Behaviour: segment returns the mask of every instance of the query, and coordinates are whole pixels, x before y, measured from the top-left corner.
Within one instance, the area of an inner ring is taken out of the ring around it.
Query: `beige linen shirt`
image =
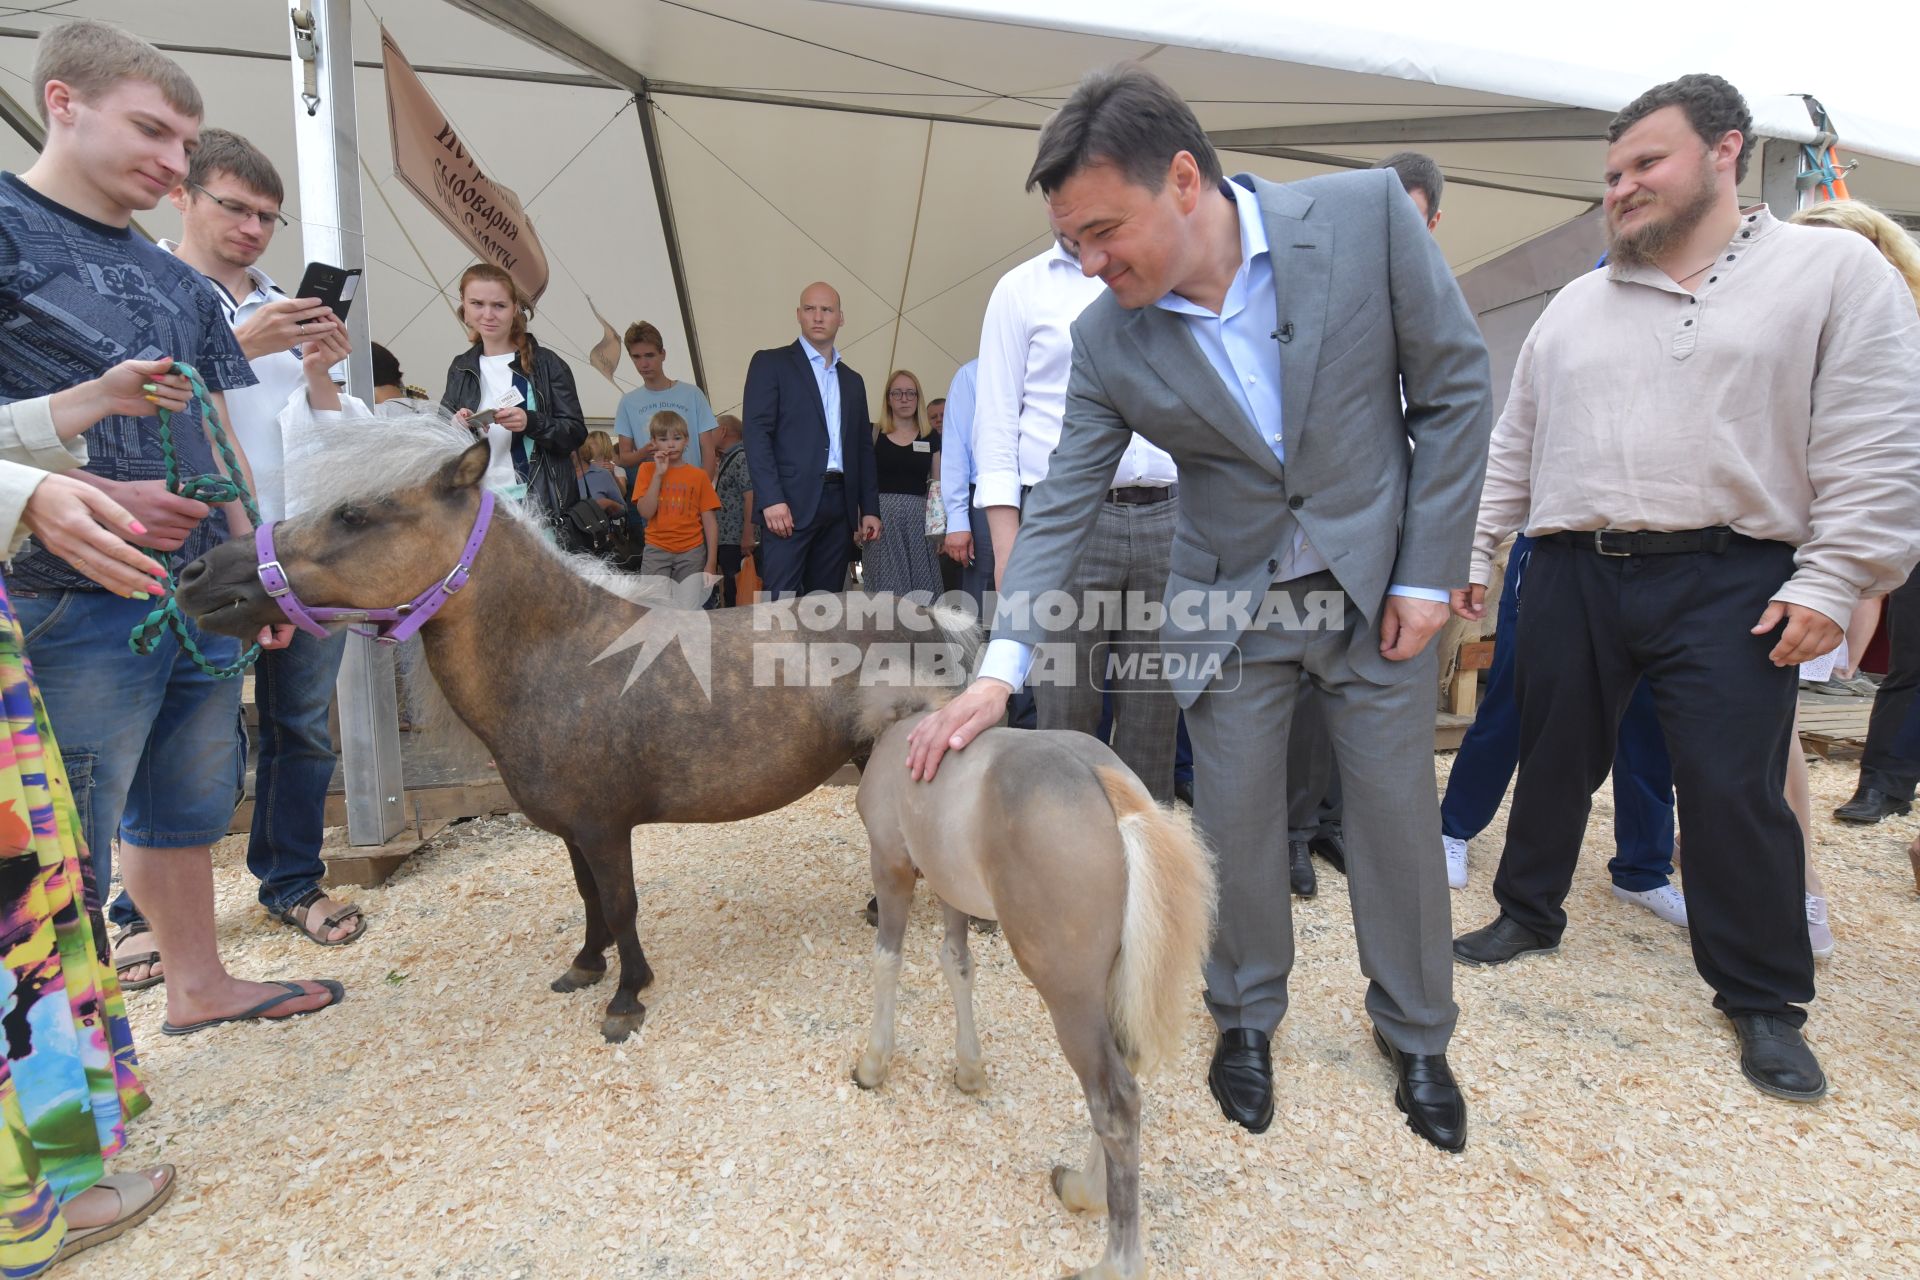
[[[88,457],[83,435],[63,444],[59,439],[51,415],[49,396],[0,405],[0,535],[4,535],[5,554],[10,557],[29,534],[21,520],[26,504],[42,479],[50,472],[73,470],[85,464]]]
[[[1492,553],[1509,534],[1602,529],[1677,531],[1724,525],[1750,537],[1796,546],[1795,571],[1772,598],[1813,608],[1844,627],[1860,594],[1897,588],[1920,557],[1920,312],[1903,280],[1866,239],[1848,231],[1783,224],[1762,210],[1743,213],[1738,230],[1691,294],[1650,265],[1599,269],[1566,285],[1537,322],[1520,352],[1509,399],[1493,434],[1476,531],[1470,581],[1486,583]]]

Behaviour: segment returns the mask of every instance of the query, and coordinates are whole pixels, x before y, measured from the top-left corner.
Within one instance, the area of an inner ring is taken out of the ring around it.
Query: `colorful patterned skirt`
[[[124,1148],[126,1123],[150,1106],[136,1063],[124,1005],[100,922],[98,890],[82,880],[88,861],[61,756],[24,656],[23,638],[4,590],[0,588],[0,1008],[5,1040],[0,1053],[0,1278],[32,1275],[55,1257],[67,1232],[58,1206],[98,1182],[106,1159]]]

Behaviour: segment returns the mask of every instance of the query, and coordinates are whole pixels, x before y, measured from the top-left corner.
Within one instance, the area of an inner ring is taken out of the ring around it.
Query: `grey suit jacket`
[[[1298,522],[1367,623],[1356,628],[1348,659],[1357,675],[1376,684],[1396,683],[1418,667],[1380,658],[1376,623],[1389,585],[1451,589],[1465,585],[1491,426],[1488,359],[1477,325],[1436,245],[1391,171],[1361,171],[1278,185],[1253,176],[1233,179],[1256,191],[1264,214],[1278,297],[1277,332],[1290,325],[1281,354],[1284,467],[1200,350],[1183,318],[1155,307],[1124,311],[1109,293],[1091,304],[1074,325],[1073,362],[1062,432],[1046,476],[1029,497],[1002,592],[1010,601],[1061,588],[1069,578],[1132,431],[1168,451],[1179,464],[1180,495],[1166,602],[1249,603],[1256,612]],[[1232,609],[1171,609],[1161,634],[1163,648],[1200,655],[1236,641],[1247,624]],[[994,633],[1035,645],[1052,638],[1018,612]],[[1173,673],[1181,705],[1190,705],[1207,679]]]

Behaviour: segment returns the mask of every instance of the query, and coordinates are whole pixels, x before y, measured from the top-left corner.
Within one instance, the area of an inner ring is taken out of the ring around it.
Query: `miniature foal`
[[[987,730],[967,750],[946,755],[934,780],[915,784],[906,770],[907,738],[920,716],[892,725],[877,742],[858,791],[858,808],[869,835],[879,916],[874,1023],[853,1079],[869,1090],[885,1082],[893,1044],[894,1007],[904,933],[916,875],[924,876],[945,909],[945,939],[939,956],[956,1005],[956,1086],[973,1094],[987,1085],[973,1019],[967,917],[999,920],[1016,962],[1034,984],[1051,1014],[1062,1049],[1085,1090],[1095,1136],[1085,1169],[1054,1168],[1053,1190],[1069,1208],[1110,1212],[1107,1255],[1082,1278],[1128,1280],[1145,1274],[1139,1219],[1139,1091],[1135,1080],[1177,1052],[1213,924],[1216,891],[1212,860],[1186,819],[1156,805],[1140,782],[1107,746],[1080,732]]]

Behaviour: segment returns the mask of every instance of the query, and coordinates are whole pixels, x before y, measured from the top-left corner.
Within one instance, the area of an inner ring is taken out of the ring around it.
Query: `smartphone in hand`
[[[309,262],[295,296],[301,298],[319,298],[344,323],[350,310],[362,272],[358,269],[349,270],[319,262]]]

